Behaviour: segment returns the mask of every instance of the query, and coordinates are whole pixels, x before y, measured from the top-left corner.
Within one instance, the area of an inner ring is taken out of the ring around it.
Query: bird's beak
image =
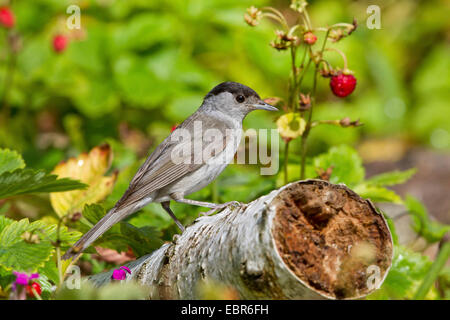
[[[256,109],[271,111],[277,111],[279,110],[275,107],[267,103],[262,100],[261,99],[258,103],[251,105]]]

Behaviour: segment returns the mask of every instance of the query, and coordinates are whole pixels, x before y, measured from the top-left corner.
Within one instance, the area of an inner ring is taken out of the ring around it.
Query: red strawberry
[[[15,22],[15,18],[12,11],[7,7],[3,7],[1,8],[0,9],[0,25],[1,25],[6,28],[11,28],[14,26]]]
[[[303,38],[304,42],[310,45],[313,45],[317,40],[317,36],[313,33],[309,31],[303,35]]]
[[[342,73],[331,77],[330,86],[332,91],[336,96],[341,97],[345,97],[352,93],[354,90],[356,86],[357,81],[355,77],[351,74],[344,74]]]
[[[30,285],[28,285],[26,286],[26,290],[27,294],[31,297],[34,297],[34,292],[33,294],[32,287],[35,290],[38,295],[41,295],[41,287],[38,282],[34,282]]]
[[[66,48],[68,44],[68,39],[66,36],[59,34],[58,34],[53,37],[53,47],[54,51],[58,53],[63,52]]]

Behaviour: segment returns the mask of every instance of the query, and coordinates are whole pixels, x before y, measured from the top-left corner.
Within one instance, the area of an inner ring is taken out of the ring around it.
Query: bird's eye
[[[245,101],[245,97],[243,95],[239,95],[236,97],[236,101],[239,103],[241,103]]]

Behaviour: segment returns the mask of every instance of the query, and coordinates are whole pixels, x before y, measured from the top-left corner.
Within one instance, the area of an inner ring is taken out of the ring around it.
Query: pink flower
[[[114,280],[125,280],[127,275],[128,274],[126,273],[131,274],[131,270],[127,267],[126,266],[122,266],[119,268],[114,270],[112,276],[110,277]]]
[[[29,275],[26,273],[21,272],[13,271],[13,274],[17,277],[12,285],[12,289],[15,290],[17,285],[27,286],[31,280],[39,278],[39,274],[38,273],[34,273],[30,275]]]

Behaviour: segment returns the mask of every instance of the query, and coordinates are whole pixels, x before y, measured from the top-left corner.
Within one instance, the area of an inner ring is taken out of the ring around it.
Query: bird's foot
[[[208,216],[213,214],[222,209],[231,206],[229,207],[236,208],[240,207],[244,204],[238,201],[231,201],[221,204],[219,204],[215,207],[205,213],[206,212],[200,212],[199,216]]]

